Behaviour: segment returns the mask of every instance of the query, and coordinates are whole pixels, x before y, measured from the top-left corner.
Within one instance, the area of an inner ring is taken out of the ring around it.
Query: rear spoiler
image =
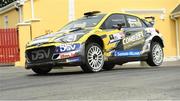
[[[146,20],[151,24],[154,26],[155,22],[155,17],[151,16],[149,17],[145,17],[145,21]]]

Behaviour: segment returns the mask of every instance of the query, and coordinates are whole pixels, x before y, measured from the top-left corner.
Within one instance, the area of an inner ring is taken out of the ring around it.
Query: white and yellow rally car
[[[149,22],[134,15],[117,12],[110,13],[106,14],[103,14],[97,11],[92,11],[94,12],[89,12],[85,13],[83,17],[77,20],[71,22],[55,33],[47,34],[36,38],[29,42],[26,47],[26,69],[32,69],[36,73],[40,74],[44,74],[48,73],[52,69],[58,66],[80,66],[84,72],[98,72],[102,70],[102,69],[106,70],[110,70],[116,65],[121,65],[124,63],[134,61],[145,61],[151,66],[158,66],[162,64],[164,56],[163,49],[164,45],[163,41],[162,36],[159,31],[153,28],[154,18],[152,17],[146,17],[149,18],[153,18],[152,22]]]

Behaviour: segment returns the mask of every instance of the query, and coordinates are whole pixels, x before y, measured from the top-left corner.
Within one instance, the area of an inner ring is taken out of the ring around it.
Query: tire
[[[148,52],[148,57],[147,61],[146,61],[149,66],[159,66],[163,63],[164,55],[162,46],[157,42],[153,42],[151,45],[151,48],[149,54]]]
[[[104,57],[102,47],[99,47],[101,46],[95,43],[91,43],[87,45],[85,49],[85,62],[82,66],[81,64],[81,67],[84,72],[92,73],[93,72],[97,72],[101,71],[104,64]]]
[[[32,70],[34,72],[37,74],[46,74],[50,72],[52,68],[50,67],[33,67]]]
[[[115,64],[107,63],[105,63],[103,67],[104,70],[112,70],[115,66]]]

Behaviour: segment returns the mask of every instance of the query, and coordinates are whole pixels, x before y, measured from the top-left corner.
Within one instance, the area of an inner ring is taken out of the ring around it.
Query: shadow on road
[[[159,68],[160,67],[156,68],[158,67],[150,67],[152,68],[146,67],[124,67],[122,68],[115,68],[111,70],[108,71],[104,70],[100,71],[102,72],[96,73],[86,73],[81,70],[78,71],[76,70],[73,71],[73,69],[70,71],[61,71],[63,72],[59,71],[51,72],[47,74],[42,74],[44,75],[40,74],[30,74],[26,76],[58,76],[73,75],[83,75],[96,74],[109,73],[116,72],[120,72],[124,71],[122,72],[127,71],[128,72],[129,71],[133,71],[131,72],[136,71],[148,69],[155,69],[155,70]]]
[[[47,74],[30,74],[27,76],[61,76],[68,75],[72,75],[85,74],[84,72],[80,71],[73,71],[71,72],[51,72]]]

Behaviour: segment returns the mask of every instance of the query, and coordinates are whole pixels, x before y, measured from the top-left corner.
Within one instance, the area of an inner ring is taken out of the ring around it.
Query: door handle
[[[128,32],[125,34],[129,36],[132,34]]]

